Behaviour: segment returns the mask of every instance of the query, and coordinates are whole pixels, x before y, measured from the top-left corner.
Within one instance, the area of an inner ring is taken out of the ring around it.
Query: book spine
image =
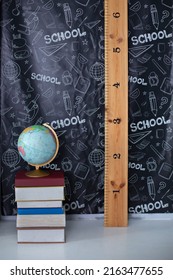
[[[65,214],[50,214],[48,215],[17,215],[16,226],[17,227],[65,227],[66,223]]]
[[[64,185],[64,173],[61,171],[53,172],[49,171],[50,173],[50,175],[46,177],[35,177],[37,178],[27,177],[26,175],[26,171],[22,171],[24,170],[20,171],[16,174],[15,182],[15,186],[26,186],[35,187],[35,185],[42,186],[50,186],[48,185],[55,186],[60,186]]]
[[[15,189],[15,200],[18,201],[23,201],[48,200],[64,200],[64,187],[43,187],[45,188],[39,187],[20,187]]]
[[[53,200],[55,201],[45,200],[41,201],[35,200],[37,201],[18,201],[17,204],[17,208],[53,208],[62,207],[63,205],[62,201],[60,200]]]
[[[25,185],[19,185],[21,186],[16,185],[15,188],[18,189],[22,189],[23,188],[28,189],[26,188],[31,189],[37,188],[40,189],[44,189],[42,190],[49,188],[49,189],[52,188],[62,188],[65,186],[63,185],[37,185],[33,186]]]
[[[18,208],[17,210],[17,214],[20,215],[40,215],[57,214],[64,214],[64,209],[61,207],[57,208]]]
[[[65,242],[65,228],[54,228],[50,229],[42,228],[21,228],[17,230],[17,237],[18,243],[58,243]]]
[[[44,186],[48,187],[46,186],[64,186],[65,183],[63,179],[63,181],[58,181],[57,183],[57,180],[51,180],[48,182],[38,182],[36,181],[34,186],[34,182],[32,182],[24,180],[20,179],[22,180],[17,179],[19,180],[15,180],[15,186],[19,186],[18,187],[22,186],[35,187],[35,185],[44,187]]]
[[[50,172],[49,176],[42,178],[31,178],[26,176],[24,171],[21,172],[19,171],[15,180],[15,200],[17,203],[17,217],[16,221],[17,235],[18,243],[56,243],[65,242],[65,235],[66,217],[65,210],[63,206],[65,181],[64,183],[64,172]]]

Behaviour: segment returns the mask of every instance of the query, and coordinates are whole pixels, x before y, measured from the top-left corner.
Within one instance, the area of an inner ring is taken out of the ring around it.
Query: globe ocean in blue
[[[19,153],[23,159],[31,165],[38,165],[42,166],[53,158],[56,152],[57,146],[56,140],[55,137],[52,132],[49,128],[43,125],[33,125],[23,130],[18,139],[18,145],[17,143]]]

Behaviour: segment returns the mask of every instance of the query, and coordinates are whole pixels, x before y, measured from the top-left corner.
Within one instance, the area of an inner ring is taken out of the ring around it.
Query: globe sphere
[[[98,62],[97,62],[91,66],[89,72],[90,72],[90,76],[96,80],[99,81],[103,79],[104,77],[104,65],[102,63]]]
[[[53,129],[47,125],[34,125],[29,127],[25,128],[19,136],[17,144],[18,150],[21,157],[29,164],[35,166],[42,166],[48,163],[53,160],[57,153],[59,146],[58,138],[55,135],[55,131],[53,134]]]
[[[18,164],[19,160],[19,156],[17,152],[15,151],[17,150],[12,149],[8,149],[7,152],[6,150],[2,156],[2,159],[5,165],[11,167],[13,167]]]
[[[88,158],[90,163],[95,166],[97,167],[101,166],[104,162],[104,152],[102,150],[98,149],[94,149],[89,155]]]
[[[4,76],[8,78],[10,80],[14,80],[19,76],[20,72],[20,68],[18,64],[12,61],[8,61],[4,66],[3,71]]]

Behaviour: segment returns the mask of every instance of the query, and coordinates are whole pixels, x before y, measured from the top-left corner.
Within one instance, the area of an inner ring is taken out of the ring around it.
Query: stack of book
[[[15,179],[15,199],[17,203],[17,218],[16,222],[17,232],[17,239],[18,243],[56,243],[65,242],[65,233],[66,219],[65,212],[63,207],[64,193],[64,175],[63,171],[58,171],[50,170],[48,176],[44,177],[28,177],[25,170],[20,170],[22,171],[17,172]]]

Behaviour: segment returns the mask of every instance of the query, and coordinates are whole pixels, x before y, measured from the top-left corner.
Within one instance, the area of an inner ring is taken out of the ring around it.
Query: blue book
[[[44,214],[42,215],[51,214],[64,214],[64,208],[60,207],[56,208],[18,208],[17,210],[17,214],[20,215],[39,215]]]

